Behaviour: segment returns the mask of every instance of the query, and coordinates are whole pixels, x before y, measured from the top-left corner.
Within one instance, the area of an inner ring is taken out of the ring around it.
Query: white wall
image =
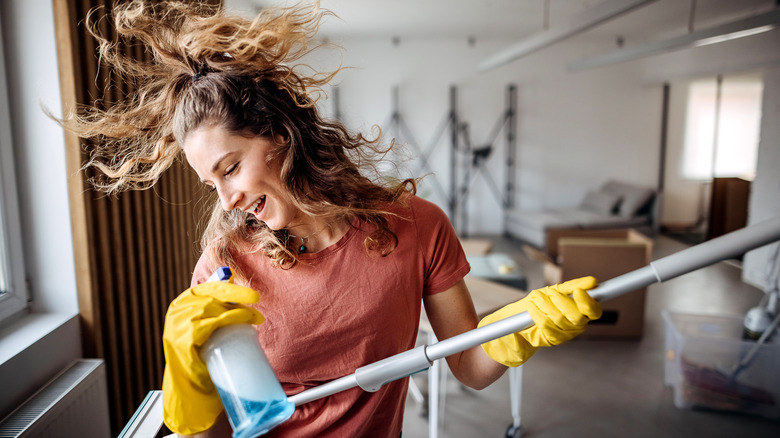
[[[579,56],[581,43],[563,44],[549,48],[517,63],[485,74],[477,74],[476,63],[512,41],[478,41],[473,47],[461,40],[403,39],[394,47],[389,40],[360,40],[341,41],[345,49],[343,64],[354,68],[339,75],[341,110],[346,122],[353,127],[366,130],[373,124],[385,124],[391,113],[391,88],[400,86],[400,111],[419,148],[427,149],[448,110],[449,86],[458,85],[459,117],[470,125],[472,142],[476,148],[488,141],[505,108],[505,89],[510,83],[518,87],[518,152],[516,205],[522,210],[576,205],[587,190],[596,187],[611,177],[655,187],[658,169],[662,84],[643,82],[629,65],[600,72],[566,73],[564,63]],[[473,194],[469,199],[469,233],[501,233],[502,211],[499,202],[482,177],[478,177],[471,189]],[[429,161],[437,179],[445,188],[449,189],[450,167],[449,137],[445,132]],[[505,184],[503,131],[494,144],[495,152],[488,165],[492,178],[501,188]],[[444,208],[445,202],[428,180],[421,191]],[[420,170],[420,165],[410,165],[411,170]]]
[[[692,223],[698,217],[702,186],[675,178],[684,125],[685,85],[693,79],[720,74],[728,75],[765,71],[764,107],[757,177],[753,184],[750,212],[750,223],[777,213],[780,160],[780,108],[780,82],[777,71],[780,61],[780,31],[775,31],[715,45],[677,51],[579,73],[568,73],[565,64],[585,55],[612,50],[612,42],[578,37],[558,44],[490,72],[477,75],[476,63],[512,41],[477,41],[473,47],[460,40],[402,39],[397,47],[388,40],[347,40],[339,42],[345,49],[343,57],[322,55],[312,65],[334,67],[340,59],[346,67],[355,67],[339,75],[341,110],[348,125],[365,131],[373,124],[387,123],[391,110],[391,87],[400,85],[400,110],[418,145],[425,149],[430,145],[433,135],[448,110],[448,89],[453,84],[459,88],[459,115],[470,124],[475,145],[486,140],[504,108],[504,89],[510,82],[518,86],[519,106],[518,125],[517,208],[526,210],[576,205],[587,190],[612,177],[655,187],[659,172],[662,83],[671,83],[667,160],[666,203],[662,220],[671,224]],[[502,223],[500,206],[486,185],[478,178],[469,201],[469,233],[500,233]],[[430,159],[434,174],[445,188],[449,187],[449,140],[444,134]],[[748,255],[745,262],[745,280],[761,287],[769,250],[763,249]],[[504,177],[502,139],[489,165],[493,179],[503,188]],[[431,185],[430,175],[422,192],[446,209],[446,202]],[[408,167],[419,175],[420,165]]]
[[[671,95],[666,172],[666,201],[662,221],[675,225],[693,223],[699,215],[702,186],[675,177],[684,125],[685,84],[698,77],[739,74],[780,66],[780,31],[775,31],[719,44],[681,50],[577,73],[567,73],[566,63],[615,50],[615,39],[595,38],[593,33],[586,33],[554,45],[487,73],[478,74],[475,66],[490,55],[516,41],[478,40],[471,46],[466,40],[402,38],[397,46],[385,39],[359,38],[336,41],[346,49],[342,54],[327,52],[312,58],[314,68],[335,68],[340,62],[349,69],[339,75],[341,111],[348,126],[367,132],[373,124],[386,125],[391,112],[391,87],[400,86],[400,110],[419,149],[427,150],[448,108],[448,87],[458,86],[460,117],[469,123],[476,146],[487,140],[504,107],[504,88],[510,83],[517,84],[519,96],[517,187],[516,208],[529,210],[578,204],[585,192],[612,177],[656,187],[659,171],[662,85],[671,82]],[[501,229],[501,212],[498,201],[483,181],[476,179],[469,202],[469,232],[498,233]],[[446,202],[432,179],[448,190],[450,181],[449,142],[446,132],[439,140],[430,159],[434,174],[423,183],[422,194],[444,207]],[[504,179],[502,138],[488,166],[494,180],[503,188]],[[424,171],[418,162],[407,167],[418,176]],[[401,143],[410,143],[406,136],[400,136]],[[234,1],[225,1],[232,8]]]

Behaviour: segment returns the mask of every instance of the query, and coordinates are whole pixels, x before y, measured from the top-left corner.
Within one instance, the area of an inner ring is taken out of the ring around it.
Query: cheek
[[[273,161],[267,164],[266,162],[264,171],[266,176],[266,180],[270,183],[277,187],[281,190],[287,191],[284,183],[282,177],[282,167],[280,161]]]

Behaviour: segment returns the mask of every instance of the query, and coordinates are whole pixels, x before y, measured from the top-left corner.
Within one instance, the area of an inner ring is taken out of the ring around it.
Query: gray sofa
[[[654,230],[656,221],[657,203],[656,190],[619,181],[608,181],[600,189],[588,191],[578,207],[555,209],[540,211],[520,211],[516,210],[507,212],[507,230],[510,236],[542,250],[545,246],[547,230],[555,228],[594,229],[623,228],[635,228],[650,235]]]

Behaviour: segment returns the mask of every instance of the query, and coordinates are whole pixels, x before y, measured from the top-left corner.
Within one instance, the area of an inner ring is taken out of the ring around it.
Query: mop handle
[[[298,405],[358,386],[367,391],[375,391],[387,383],[427,369],[434,361],[533,326],[533,321],[527,311],[512,316],[435,343],[418,347],[357,369],[353,374],[304,391],[288,398],[291,402]],[[691,247],[653,262],[649,265],[606,281],[588,292],[599,301],[607,300],[650,285],[657,282],[662,282],[741,254],[780,239],[780,216],[778,216]]]

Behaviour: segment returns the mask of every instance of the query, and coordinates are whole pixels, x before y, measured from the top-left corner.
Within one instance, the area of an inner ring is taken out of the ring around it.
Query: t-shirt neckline
[[[351,225],[345,234],[335,243],[319,251],[310,253],[303,253],[298,255],[298,259],[302,261],[305,260],[309,261],[325,257],[338,251],[348,243],[359,230],[360,219],[356,218],[352,221]]]

